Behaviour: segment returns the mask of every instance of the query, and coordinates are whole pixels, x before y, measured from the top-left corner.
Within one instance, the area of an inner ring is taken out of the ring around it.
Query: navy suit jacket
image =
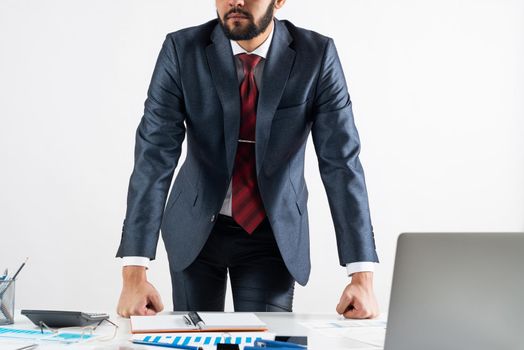
[[[136,133],[135,164],[130,181],[126,214],[121,241],[117,256],[143,256],[154,260],[160,228],[172,269],[179,272],[192,263],[207,240],[224,200],[232,175],[240,123],[240,105],[239,84],[230,43],[216,19],[205,24],[168,34],[161,49],[149,88],[144,113]],[[341,65],[332,39],[297,27],[287,21],[275,21],[274,35],[265,64],[257,109],[256,140],[256,167],[260,192],[266,212],[285,263],[293,277],[303,286],[307,283],[310,271],[310,255],[307,201],[308,192],[304,177],[304,161],[307,138],[311,132],[335,228],[340,264],[362,261],[378,261],[370,217],[364,174],[359,158],[360,142],[354,123],[351,103]],[[171,188],[172,177],[180,156],[183,140],[187,134],[187,155]]]

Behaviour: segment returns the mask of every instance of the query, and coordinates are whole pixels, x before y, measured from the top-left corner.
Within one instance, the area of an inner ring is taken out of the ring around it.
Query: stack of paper
[[[268,326],[253,313],[227,313],[197,312],[202,322],[198,325],[188,322],[187,315],[166,315],[144,316],[131,316],[131,329],[132,333],[155,333],[178,332],[192,332],[201,331],[213,332],[236,331],[266,331]]]

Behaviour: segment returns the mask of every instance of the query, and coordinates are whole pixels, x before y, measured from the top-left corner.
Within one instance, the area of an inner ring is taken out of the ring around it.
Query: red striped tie
[[[234,166],[232,184],[232,215],[236,222],[246,231],[251,234],[263,220],[266,215],[257,185],[255,151],[256,109],[257,105],[258,93],[254,77],[254,69],[262,57],[252,54],[241,54],[237,55],[243,64],[244,78],[240,86],[241,108],[241,119],[239,137],[239,141]]]

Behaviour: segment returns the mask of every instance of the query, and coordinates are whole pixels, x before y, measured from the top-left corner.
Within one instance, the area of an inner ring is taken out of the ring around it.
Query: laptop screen
[[[408,233],[399,235],[396,255],[385,345],[385,350],[483,350],[524,349],[524,233]]]

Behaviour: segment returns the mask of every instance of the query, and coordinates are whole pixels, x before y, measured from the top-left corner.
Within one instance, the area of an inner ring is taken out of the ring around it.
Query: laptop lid
[[[502,350],[524,349],[524,233],[404,233],[399,236],[396,254],[385,344],[385,350]]]

